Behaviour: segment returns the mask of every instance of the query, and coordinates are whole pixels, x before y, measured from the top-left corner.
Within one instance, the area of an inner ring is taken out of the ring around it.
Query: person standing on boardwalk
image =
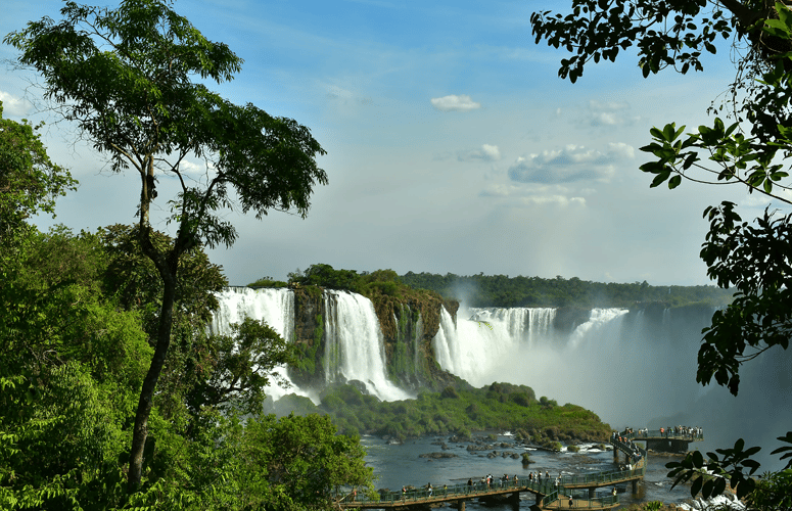
[[[573,498],[571,494],[569,497],[569,507],[572,508],[573,506]]]
[[[472,478],[469,478],[468,482],[467,483],[467,487],[468,493],[471,493],[473,488],[473,485]]]

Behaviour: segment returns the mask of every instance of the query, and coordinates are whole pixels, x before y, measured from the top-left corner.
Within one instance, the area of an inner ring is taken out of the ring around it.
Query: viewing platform
[[[664,430],[643,430],[643,431],[621,434],[622,438],[630,440],[634,442],[645,442],[645,450],[652,450],[656,452],[683,453],[689,451],[689,443],[703,441],[704,439],[703,433],[697,434],[676,433],[672,431]]]
[[[529,480],[507,481],[495,480],[489,485],[477,482],[471,486],[464,484],[435,488],[431,491],[427,488],[412,489],[405,492],[392,492],[382,493],[377,500],[372,500],[364,495],[346,495],[337,502],[338,506],[343,509],[381,509],[430,508],[443,503],[457,507],[461,511],[465,511],[465,501],[476,499],[505,499],[518,504],[520,500],[520,493],[527,492],[534,494],[536,505],[546,510],[585,509],[595,511],[612,509],[620,505],[618,495],[612,495],[597,498],[595,489],[630,482],[635,493],[637,481],[643,479],[646,469],[646,451],[629,443],[617,440],[612,442],[616,459],[620,450],[627,458],[637,460],[628,469],[607,471],[587,475],[565,476],[557,480],[549,478]],[[568,502],[571,490],[588,489],[588,499],[573,498],[571,509]]]

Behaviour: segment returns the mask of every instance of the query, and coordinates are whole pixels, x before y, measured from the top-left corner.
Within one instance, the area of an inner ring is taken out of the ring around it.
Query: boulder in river
[[[431,453],[426,453],[418,455],[421,458],[438,459],[447,458],[454,458],[459,457],[455,454],[446,452],[435,452]]]

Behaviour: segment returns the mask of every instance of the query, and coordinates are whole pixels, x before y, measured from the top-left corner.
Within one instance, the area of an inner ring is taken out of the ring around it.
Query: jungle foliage
[[[519,439],[547,445],[556,441],[605,441],[611,430],[609,425],[602,423],[596,414],[579,406],[568,404],[560,406],[553,400],[543,396],[538,401],[531,387],[506,383],[495,383],[478,389],[463,384],[458,388],[448,387],[440,392],[421,392],[413,401],[381,402],[373,396],[367,396],[352,384],[338,387],[323,395],[319,409],[330,414],[341,431],[351,434],[373,434],[400,441],[427,435],[455,435],[462,438],[470,438],[471,433],[496,429],[513,431]]]
[[[209,90],[205,81],[219,83],[233,79],[243,61],[224,44],[210,41],[185,18],[172,10],[170,2],[159,0],[124,0],[116,9],[65,3],[58,23],[48,17],[28,23],[24,29],[6,35],[3,41],[19,50],[19,64],[34,68],[43,78],[43,95],[66,120],[73,123],[98,152],[106,155],[114,172],[131,171],[140,178],[137,236],[142,252],[151,260],[163,287],[154,353],[140,391],[129,463],[129,487],[132,492],[142,483],[144,453],[155,396],[173,338],[175,304],[179,299],[177,286],[182,257],[203,247],[232,246],[238,235],[233,224],[227,221],[224,212],[237,207],[260,218],[272,211],[295,210],[306,217],[314,185],[327,183],[326,173],[316,164],[316,157],[326,153],[307,128],[288,118],[273,116],[251,104],[239,106]],[[158,244],[150,215],[160,209],[167,211],[162,221],[173,222],[176,228],[173,244]],[[151,207],[159,196],[158,179],[171,179],[180,187],[164,208]],[[183,163],[192,158],[205,162],[204,177],[192,179]]]
[[[792,12],[786,3],[769,0],[694,0],[572,0],[572,13],[535,12],[530,19],[537,44],[544,38],[550,46],[566,48],[573,56],[562,59],[558,74],[574,83],[583,73],[585,66],[604,60],[614,61],[621,51],[636,46],[639,67],[645,78],[669,68],[684,73],[703,70],[702,54],[716,54],[718,36],[730,41],[737,69],[736,77],[722,103],[711,108],[710,113],[724,113],[735,121],[730,124],[716,116],[712,123],[690,130],[673,122],[650,130],[651,143],[640,149],[653,158],[639,169],[652,176],[651,188],[665,184],[672,190],[684,181],[744,187],[748,192],[764,195],[769,203],[786,208],[792,205],[789,158],[792,154]],[[700,253],[708,268],[708,275],[722,288],[736,287],[735,299],[724,309],[716,312],[704,334],[698,357],[697,381],[705,385],[713,380],[736,396],[739,391],[741,365],[772,349],[775,355],[787,357],[792,323],[792,238],[790,234],[791,213],[767,209],[753,222],[743,221],[733,202],[724,201],[705,209],[704,216],[711,224]],[[675,484],[692,480],[691,494],[707,497],[720,494],[729,486],[754,509],[788,509],[792,486],[788,477],[792,464],[792,430],[777,439],[783,444],[771,454],[782,454],[781,460],[789,460],[782,471],[767,474],[762,482],[754,476],[761,466],[752,457],[762,448],[746,446],[741,438],[730,448],[718,449],[705,455],[695,452],[682,461],[667,464]]]
[[[372,471],[366,467],[358,439],[337,435],[336,427],[324,416],[274,418],[261,412],[265,386],[274,381],[273,366],[288,362],[291,354],[284,341],[266,324],[249,320],[237,326],[237,338],[207,335],[208,324],[218,305],[213,292],[227,285],[227,279],[198,246],[183,254],[178,263],[172,337],[152,406],[142,460],[141,483],[133,493],[128,491],[130,449],[140,391],[154,355],[164,286],[151,259],[142,251],[138,226],[113,225],[95,232],[76,233],[63,225],[42,233],[26,220],[35,212],[54,212],[54,198],[76,185],[67,170],[51,162],[34,126],[2,118],[0,105],[0,207],[3,219],[0,258],[0,508],[8,511],[48,509],[71,510],[155,509],[160,510],[297,510],[330,508],[336,486],[349,484],[371,489]],[[158,250],[169,251],[177,241],[153,230],[148,239]]]
[[[44,234],[29,226],[16,234],[13,245],[0,247],[4,285],[0,287],[0,443],[0,509],[120,509],[128,506],[162,509],[323,509],[329,507],[334,486],[342,484],[369,485],[373,474],[364,465],[359,443],[353,438],[339,437],[328,417],[274,417],[261,413],[265,386],[271,382],[273,366],[287,362],[291,351],[268,325],[249,320],[237,326],[238,336],[207,336],[208,316],[213,311],[211,278],[176,305],[180,313],[174,345],[170,350],[152,412],[151,427],[144,453],[143,480],[139,492],[128,494],[126,467],[139,390],[153,354],[149,326],[157,321],[147,300],[129,299],[160,291],[149,286],[153,281],[126,276],[119,281],[118,264],[143,271],[150,261],[139,252],[127,252],[107,234],[134,230],[117,226],[94,233],[74,233],[63,227]],[[182,276],[213,274],[224,283],[225,279],[202,253],[195,255],[196,266]],[[281,475],[286,458],[300,477],[312,481],[309,491]],[[173,242],[161,234],[162,243]]]

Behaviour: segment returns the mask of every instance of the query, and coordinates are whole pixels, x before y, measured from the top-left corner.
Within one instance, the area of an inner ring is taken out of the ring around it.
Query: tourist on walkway
[[[467,483],[467,492],[470,493],[472,492],[473,488],[473,483],[472,478],[469,478],[468,482]]]
[[[433,493],[433,489],[431,483],[428,483],[427,485],[427,489],[428,497],[431,498]]]
[[[571,494],[569,497],[569,507],[572,508],[573,506],[573,498]]]

